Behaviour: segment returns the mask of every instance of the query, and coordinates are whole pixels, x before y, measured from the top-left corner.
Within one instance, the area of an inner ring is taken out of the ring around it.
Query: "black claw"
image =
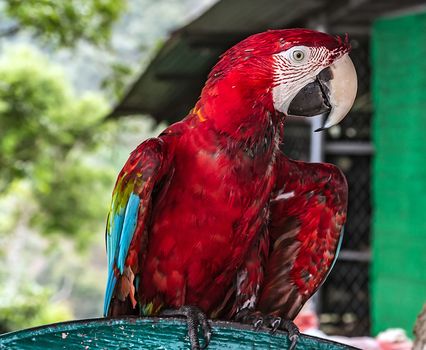
[[[173,309],[165,310],[160,314],[163,316],[184,316],[187,320],[188,334],[191,346],[191,350],[197,350],[206,349],[209,344],[211,337],[211,327],[205,314],[197,307],[188,305],[189,306],[183,306],[178,309],[174,310]],[[199,325],[201,327],[203,334],[204,341],[204,345],[201,349],[198,334],[198,329]]]
[[[206,349],[208,345],[210,342],[211,336],[212,334],[211,327],[205,314],[199,310],[198,309],[199,313],[198,312],[199,323],[200,325],[202,330],[204,339],[204,343],[205,343],[202,349]]]
[[[256,331],[260,329],[263,326],[270,328],[270,333],[273,334],[279,329],[284,330],[288,332],[288,336],[291,343],[289,350],[295,350],[300,333],[298,328],[293,321],[289,320],[285,320],[280,317],[270,315],[266,316],[259,312],[251,309],[243,309],[238,312],[235,318],[238,322],[240,322],[252,325]]]
[[[261,318],[258,319],[253,321],[253,325],[255,330],[257,331],[262,327],[263,323],[263,319]]]
[[[257,331],[264,325],[265,319],[264,315],[259,312],[251,310],[252,309],[244,309],[240,311],[236,315],[235,319],[240,322],[247,324],[251,324],[256,332]]]
[[[283,320],[280,328],[284,330],[288,331],[288,335],[291,342],[291,346],[290,346],[289,350],[294,350],[296,347],[297,342],[300,335],[300,332],[297,326],[292,321],[288,320]]]
[[[297,335],[295,335],[288,338],[291,340],[291,344],[289,348],[289,350],[293,350],[297,347],[296,346],[299,336]]]
[[[275,317],[271,319],[269,323],[270,323],[271,330],[270,332],[271,334],[275,334],[278,329],[280,328],[282,320],[281,317]]]

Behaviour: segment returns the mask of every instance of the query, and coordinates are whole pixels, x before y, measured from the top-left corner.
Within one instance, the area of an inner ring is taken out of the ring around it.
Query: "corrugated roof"
[[[251,34],[269,29],[295,27],[313,27],[320,23],[326,23],[328,31],[332,33],[346,32],[350,34],[368,36],[372,21],[378,17],[388,13],[424,6],[424,0],[225,0],[221,0],[195,20],[173,33],[142,75],[134,84],[112,112],[110,117],[118,117],[126,115],[146,113],[150,114],[158,120],[176,121],[185,116],[198,97],[208,73],[222,52],[237,42]]]

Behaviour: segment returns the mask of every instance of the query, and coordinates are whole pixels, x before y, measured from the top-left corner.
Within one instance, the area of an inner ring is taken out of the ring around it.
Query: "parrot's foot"
[[[291,343],[289,350],[294,350],[296,347],[297,341],[300,335],[300,331],[293,321],[283,319],[283,318],[271,315],[265,315],[260,312],[249,309],[244,309],[236,314],[236,320],[240,322],[253,325],[255,330],[259,330],[263,326],[271,329],[271,334],[274,334],[278,329],[283,330],[288,332],[289,339]]]
[[[289,350],[294,350],[296,347],[297,342],[300,335],[300,332],[298,328],[294,323],[292,320],[287,320],[280,317],[269,316],[268,324],[270,325],[272,334],[276,332],[279,329],[284,330],[288,332],[288,336],[291,343]]]
[[[264,325],[266,316],[261,313],[260,312],[249,309],[242,309],[242,310],[238,312],[235,318],[236,321],[243,323],[252,325],[256,331],[258,330]]]
[[[184,316],[187,320],[188,334],[191,346],[191,350],[195,350],[206,349],[210,341],[211,337],[211,327],[207,319],[207,317],[199,308],[195,306],[186,305],[176,309],[170,309],[164,310],[161,314],[161,316],[173,317],[174,316]],[[201,349],[198,334],[198,329],[200,325],[203,333],[204,341],[204,345]]]

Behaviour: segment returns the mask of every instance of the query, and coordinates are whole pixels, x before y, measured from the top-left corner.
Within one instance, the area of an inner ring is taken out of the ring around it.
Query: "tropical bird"
[[[313,116],[324,113],[327,117],[322,129],[335,125],[345,117],[354,102],[357,88],[356,72],[349,56],[350,46],[348,40],[308,29],[270,30],[250,36],[225,52],[210,73],[197,103],[185,118],[167,128],[156,138],[146,140],[133,151],[119,174],[113,193],[106,231],[108,273],[104,307],[104,316],[136,315],[183,315],[187,317],[189,338],[193,349],[200,348],[197,331],[200,325],[207,345],[211,334],[207,318],[235,319],[289,330],[294,345],[298,332],[291,321],[306,301],[325,279],[336,257],[346,216],[347,188],[344,176],[335,166],[328,164],[310,164],[291,160],[285,157],[279,147],[283,139],[286,116]]]

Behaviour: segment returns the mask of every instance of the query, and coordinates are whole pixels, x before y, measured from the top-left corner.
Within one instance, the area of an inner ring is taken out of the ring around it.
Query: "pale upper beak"
[[[296,116],[305,116],[309,117],[321,114],[327,114],[327,117],[321,130],[326,129],[339,123],[347,114],[350,110],[355,100],[357,89],[357,77],[354,65],[348,54],[344,54],[331,65],[320,72],[317,76],[315,81],[308,84],[301,89],[289,105],[288,114]]]
[[[349,56],[345,54],[331,65],[330,67],[333,77],[329,82],[329,101],[331,106],[331,110],[324,124],[323,128],[325,129],[335,125],[341,121],[347,114],[350,110],[355,100],[357,89],[357,76],[355,68],[352,61]]]

